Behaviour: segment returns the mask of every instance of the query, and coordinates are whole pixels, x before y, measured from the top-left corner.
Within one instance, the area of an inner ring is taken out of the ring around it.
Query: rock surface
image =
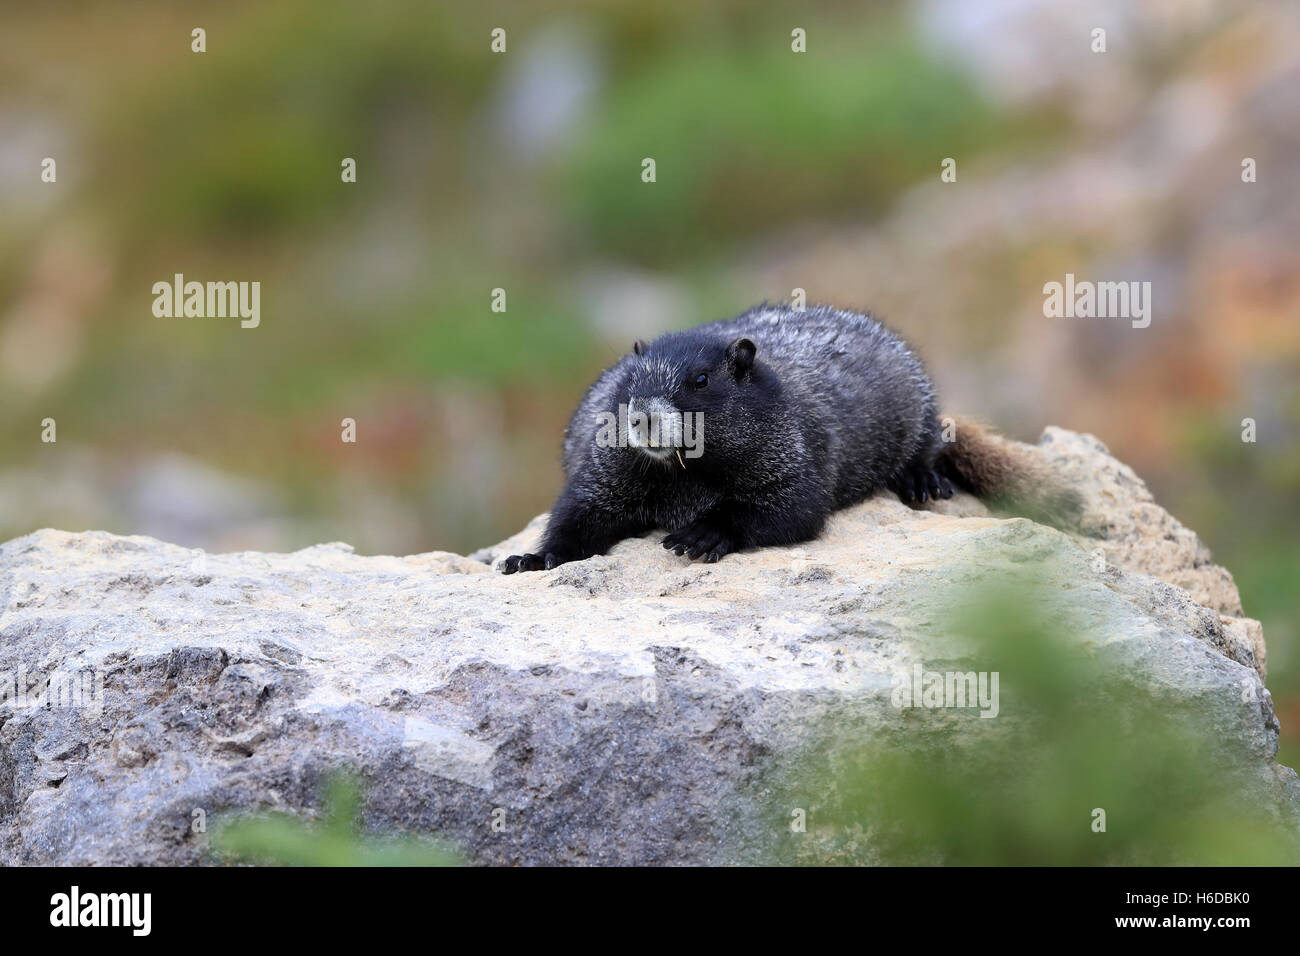
[[[358,556],[341,543],[285,554],[208,554],[146,538],[44,530],[0,545],[0,692],[10,697],[55,674],[91,673],[103,678],[102,707],[32,706],[32,695],[0,703],[0,864],[196,863],[213,859],[192,819],[252,808],[317,813],[323,772],[345,766],[365,778],[367,828],[445,834],[481,863],[695,863],[752,858],[766,828],[753,793],[768,762],[809,742],[810,715],[839,704],[888,720],[891,675],[951,651],[924,598],[1006,564],[1040,564],[1064,615],[1108,621],[1099,649],[1142,670],[1151,685],[1206,700],[1227,745],[1255,762],[1259,796],[1295,819],[1300,812],[1295,773],[1275,764],[1277,725],[1263,680],[1266,656],[1259,623],[1244,617],[1233,581],[1191,532],[1156,505],[1140,480],[1092,437],[1049,428],[1039,444],[1086,494],[1093,538],[1074,538],[1020,519],[996,519],[969,496],[915,512],[885,495],[836,515],[823,537],[802,546],[729,556],[717,565],[693,565],[659,548],[656,536],[622,542],[609,554],[545,573],[499,576],[489,563],[536,542],[541,518],[507,542],[474,555]]]

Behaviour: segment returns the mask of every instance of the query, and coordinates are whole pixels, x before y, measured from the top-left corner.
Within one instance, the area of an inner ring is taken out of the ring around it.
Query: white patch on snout
[[[627,445],[655,459],[663,459],[673,454],[673,449],[681,447],[682,441],[682,417],[680,412],[664,399],[656,397],[649,399],[635,398],[629,399],[627,422]]]

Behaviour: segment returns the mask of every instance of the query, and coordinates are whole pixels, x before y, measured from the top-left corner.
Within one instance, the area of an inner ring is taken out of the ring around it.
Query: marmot
[[[664,335],[648,344],[639,342],[589,387],[566,429],[563,450],[566,484],[551,512],[539,552],[508,556],[499,566],[504,573],[547,569],[605,552],[620,540],[659,528],[669,531],[662,545],[680,555],[713,562],[734,551],[806,541],[818,535],[830,513],[886,489],[913,505],[951,496],[958,486],[1000,507],[1058,526],[1073,526],[1082,507],[1078,494],[1060,484],[1034,454],[973,423],[957,422],[954,439],[945,443],[934,388],[917,354],[873,316],[822,306],[801,310],[764,304],[734,318]]]

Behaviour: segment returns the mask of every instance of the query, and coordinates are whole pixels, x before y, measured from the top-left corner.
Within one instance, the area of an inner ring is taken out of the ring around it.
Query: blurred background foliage
[[[813,753],[784,782],[773,779],[772,819],[792,821],[791,806],[805,810],[803,833],[784,825],[772,855],[783,862],[891,865],[1204,866],[1293,865],[1300,856],[1300,839],[1263,795],[1276,792],[1273,775],[1252,758],[1223,744],[1223,728],[1239,723],[1260,705],[1247,693],[1239,701],[1162,685],[1123,663],[1128,653],[1140,658],[1143,651],[1112,645],[1105,656],[1092,651],[1115,638],[1103,621],[1084,625],[1061,616],[1058,596],[1031,574],[999,571],[936,602],[935,615],[952,656],[923,664],[925,672],[998,673],[997,719],[981,718],[979,709],[925,709],[918,703],[898,712],[899,718],[856,729],[842,717],[827,718],[828,745]]]
[[[242,814],[223,820],[213,834],[212,844],[216,854],[227,862],[295,866],[375,866],[398,867],[451,866],[462,864],[460,858],[449,848],[421,838],[393,834],[369,835],[363,831],[363,785],[360,778],[345,772],[337,772],[322,779],[323,801],[320,822],[313,824],[284,813]]]
[[[1300,188],[1300,28],[1294,3],[1154,0],[824,3],[796,11],[782,4],[667,2],[270,4],[233,2],[126,6],[105,2],[5,5],[0,50],[0,540],[44,526],[142,533],[208,549],[290,549],[341,538],[364,552],[466,551],[506,536],[547,506],[560,485],[559,436],[582,387],[633,340],[792,295],[875,310],[923,350],[949,408],[982,416],[1031,441],[1048,422],[1098,434],[1236,575],[1247,613],[1263,619],[1287,763],[1300,763],[1300,548],[1300,443]],[[1143,331],[1117,321],[1043,318],[1042,285],[1064,277],[1153,282],[1154,323]],[[180,272],[192,279],[261,281],[263,324],[153,317],[151,285]],[[507,28],[508,53],[489,52],[489,31]],[[807,30],[808,53],[789,52],[792,27]],[[1088,49],[1095,26],[1108,29],[1108,53]],[[342,418],[357,420],[358,444],[340,442]],[[39,441],[44,417],[58,421],[58,444]],[[938,181],[943,158],[957,159],[958,182]],[[45,156],[57,159],[58,183],[39,181]],[[342,158],[356,158],[358,182],[340,182]],[[490,312],[491,289],[507,290],[508,312]],[[658,182],[640,182],[644,156],[656,158]],[[207,53],[190,52],[193,27],[207,30]],[[1258,162],[1258,182],[1240,181],[1244,156]],[[1258,422],[1258,443],[1240,441],[1244,417]]]

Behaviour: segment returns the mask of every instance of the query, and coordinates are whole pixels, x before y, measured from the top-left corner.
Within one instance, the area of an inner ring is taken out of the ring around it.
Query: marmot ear
[[[648,348],[648,343],[639,339],[634,342],[632,352],[640,357]]]
[[[747,371],[752,367],[756,353],[756,345],[748,338],[742,337],[735,340],[727,347],[726,356],[729,365],[736,374],[741,374]]]

